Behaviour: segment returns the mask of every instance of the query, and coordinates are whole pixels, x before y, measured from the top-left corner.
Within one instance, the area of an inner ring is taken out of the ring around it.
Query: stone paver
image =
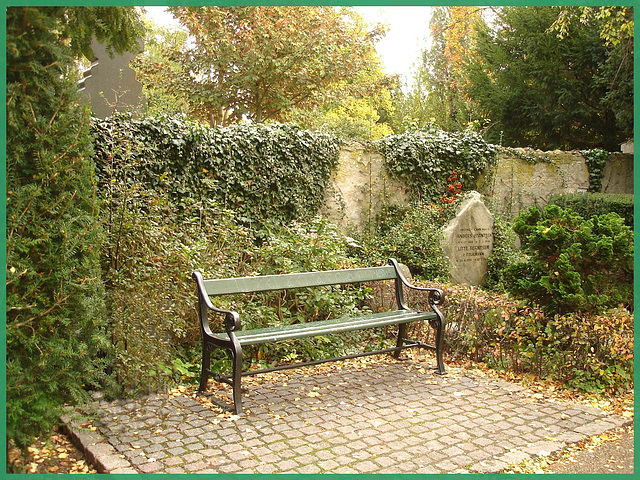
[[[497,473],[508,466],[538,456],[546,456],[588,436],[599,434],[627,423],[626,419],[587,406],[533,398],[523,387],[498,380],[466,373],[437,376],[432,372],[400,362],[382,363],[363,366],[345,364],[341,370],[310,376],[302,371],[292,370],[286,383],[248,384],[244,401],[245,415],[226,418],[193,398],[166,394],[152,395],[135,401],[115,402],[100,401],[88,406],[86,413],[98,414],[93,433],[70,428],[100,472],[108,473],[342,473]]]

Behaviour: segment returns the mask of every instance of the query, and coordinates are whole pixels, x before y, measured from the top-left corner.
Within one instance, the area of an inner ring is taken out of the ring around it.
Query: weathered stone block
[[[338,168],[332,175],[331,184],[325,195],[325,211],[322,213],[334,223],[361,231],[367,221],[373,219],[385,201],[405,205],[408,201],[408,196],[403,186],[398,182],[388,176],[385,170],[383,156],[379,153],[367,150],[360,144],[354,142],[344,146],[341,150]]]
[[[602,173],[602,193],[627,194],[634,192],[634,180],[633,155],[629,155],[618,153],[610,155],[609,160],[605,166]]]
[[[493,248],[493,217],[483,202],[482,197],[478,192],[471,192],[462,203],[455,218],[449,222],[444,231],[444,250],[449,262],[451,282],[458,284],[481,285],[486,278],[488,267],[488,260]]]

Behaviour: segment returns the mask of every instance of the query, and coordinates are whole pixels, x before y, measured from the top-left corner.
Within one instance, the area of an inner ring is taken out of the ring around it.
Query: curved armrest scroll
[[[408,281],[402,272],[398,263],[396,259],[390,258],[388,262],[391,265],[393,265],[399,278],[403,285],[411,289],[419,291],[425,291],[429,292],[428,299],[430,305],[435,306],[439,305],[444,302],[445,298],[444,292],[440,289],[436,288],[415,286]]]
[[[240,330],[241,328],[241,324],[239,314],[236,312],[230,311],[226,311],[225,320],[224,324],[226,329],[227,333]]]
[[[203,275],[199,272],[193,272],[192,276],[196,282],[199,301],[205,305],[210,310],[217,313],[225,315],[224,325],[227,332],[237,331],[241,329],[241,322],[238,312],[222,309],[213,305],[205,289]],[[212,335],[208,322],[206,312],[200,307],[200,317],[203,328],[207,334]]]

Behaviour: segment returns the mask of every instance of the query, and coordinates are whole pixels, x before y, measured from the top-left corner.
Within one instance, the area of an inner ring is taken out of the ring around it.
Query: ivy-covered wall
[[[127,184],[138,185],[144,190],[167,194],[172,202],[188,207],[195,204],[203,207],[208,202],[214,201],[221,207],[233,210],[243,224],[255,226],[270,221],[283,223],[313,217],[322,205],[322,200],[331,172],[336,169],[341,141],[333,135],[305,130],[290,124],[260,124],[234,125],[224,128],[211,128],[188,121],[178,116],[133,118],[129,113],[119,113],[106,119],[93,121],[92,126],[98,187],[102,195],[117,201],[123,195],[113,190]]]
[[[531,149],[499,149],[495,166],[481,175],[475,185],[465,185],[465,189],[475,189],[485,194],[493,210],[509,219],[515,218],[521,210],[533,206],[545,207],[552,195],[567,193],[590,192],[590,171],[583,152],[577,151],[564,152],[560,151],[543,152]],[[411,197],[409,189],[400,181],[388,176],[383,155],[371,147],[352,142],[342,147],[337,171],[332,175],[331,186],[326,195],[325,214],[333,221],[348,229],[358,230],[377,214],[384,203],[406,204]],[[601,187],[597,192],[633,194],[633,154],[611,153],[599,174]]]
[[[546,205],[551,195],[589,191],[612,193],[633,193],[633,155],[596,151],[544,152],[527,149],[507,149],[489,145],[478,135],[470,131],[450,133],[434,128],[387,136],[372,144],[352,143],[344,144],[330,135],[306,131],[290,125],[242,125],[221,129],[204,128],[178,118],[147,118],[135,120],[123,113],[93,124],[99,180],[107,188],[136,180],[153,189],[166,192],[181,203],[201,203],[205,199],[215,200],[220,206],[233,209],[244,224],[255,224],[270,220],[281,222],[310,217],[320,210],[325,217],[351,231],[359,231],[378,214],[385,204],[406,204],[414,200],[443,204],[450,203],[462,191],[476,190],[486,195],[494,212],[512,220],[523,208]]]

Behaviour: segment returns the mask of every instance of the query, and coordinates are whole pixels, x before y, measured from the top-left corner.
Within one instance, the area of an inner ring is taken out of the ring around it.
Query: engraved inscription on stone
[[[461,228],[459,232],[455,234],[453,240],[456,244],[455,247],[457,262],[467,263],[475,261],[480,257],[488,258],[492,250],[493,234],[491,228],[482,228],[475,230],[468,228]]]
[[[481,195],[476,192],[471,192],[463,202],[456,216],[445,228],[445,238],[444,249],[449,261],[451,282],[459,284],[481,285],[484,281],[487,273],[488,259],[492,252],[493,244],[493,217],[484,204]]]

